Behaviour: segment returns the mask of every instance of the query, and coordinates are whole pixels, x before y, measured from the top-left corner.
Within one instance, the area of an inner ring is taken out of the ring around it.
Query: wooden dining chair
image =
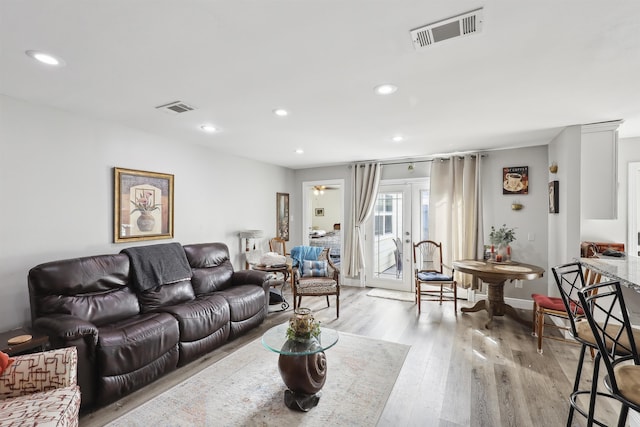
[[[283,239],[279,237],[274,237],[269,240],[269,247],[271,252],[275,252],[281,255],[286,256],[287,256],[286,249],[286,241]]]
[[[588,285],[600,282],[601,278],[600,274],[592,270],[584,268],[579,262],[562,265],[552,268],[558,289],[561,295],[560,297],[554,297],[543,294],[532,294],[533,310],[532,335],[537,338],[537,350],[539,354],[543,354],[543,338],[563,341],[576,344],[575,335],[575,322],[585,318],[581,309],[568,312],[563,301],[562,295],[569,301],[570,307],[575,309],[578,300],[577,291]],[[544,330],[549,327],[563,331],[561,335],[544,335]],[[564,323],[544,322],[546,317],[561,319]],[[571,337],[565,337],[564,331],[570,333]]]
[[[286,257],[290,255],[286,251],[286,241],[279,237],[274,237],[269,240],[269,248],[270,252],[274,252]],[[284,272],[276,273],[277,279],[280,282],[282,282],[282,286],[281,291],[284,291],[289,280],[291,272],[289,268]]]
[[[454,313],[457,313],[457,285],[453,275],[453,268],[445,265],[442,261],[442,244],[431,240],[424,240],[413,244],[414,277],[415,281],[415,301],[418,306],[418,313],[421,313],[421,303],[423,300],[428,301],[439,301],[441,305],[443,301],[453,301],[454,305]],[[446,274],[450,271],[451,275]]]

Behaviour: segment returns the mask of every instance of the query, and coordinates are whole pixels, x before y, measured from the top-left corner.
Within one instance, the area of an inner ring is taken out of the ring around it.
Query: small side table
[[[267,266],[259,264],[256,264],[251,267],[256,270],[274,273],[279,273],[283,274],[284,278],[281,289],[283,300],[280,311],[284,311],[289,307],[289,303],[284,299],[284,287],[288,279],[291,279],[291,285],[293,290],[294,282],[294,277],[291,266],[288,264],[280,266]],[[278,282],[272,282],[271,287],[276,287]]]
[[[47,349],[49,345],[49,339],[47,335],[35,332],[31,328],[24,327],[0,333],[0,341],[1,351],[11,356],[30,353],[37,351],[43,351]],[[7,341],[12,338],[21,335],[29,335],[33,336],[30,340],[23,343],[11,345]]]
[[[327,370],[327,363],[324,351],[332,347],[338,342],[339,336],[338,331],[321,327],[319,337],[306,340],[292,340],[287,338],[286,333],[290,323],[286,322],[271,328],[262,335],[262,343],[265,348],[279,354],[278,367],[283,381],[288,388],[284,394],[285,405],[291,409],[307,412],[318,404],[320,397],[320,392],[325,383]]]

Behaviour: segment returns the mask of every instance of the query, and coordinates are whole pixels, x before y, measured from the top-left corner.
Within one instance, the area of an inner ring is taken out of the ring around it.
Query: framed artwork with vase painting
[[[173,175],[161,173],[119,168],[114,167],[114,243],[145,240],[169,239],[174,237],[173,225],[174,179]]]

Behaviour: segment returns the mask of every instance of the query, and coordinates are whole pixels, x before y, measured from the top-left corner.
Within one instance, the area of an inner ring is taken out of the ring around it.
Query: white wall
[[[515,227],[516,239],[512,244],[512,254],[514,260],[539,266],[546,270],[545,276],[549,275],[547,259],[548,238],[547,234],[548,210],[548,151],[546,145],[519,149],[492,151],[483,159],[482,166],[483,194],[483,224],[486,244],[489,244],[489,235],[491,226],[499,227],[505,224],[509,227]],[[503,195],[503,167],[529,166],[529,191],[527,195]],[[516,288],[510,283],[505,286],[505,297],[529,299],[532,292],[547,293],[547,277],[525,282],[522,288]],[[511,209],[511,205],[515,200],[524,205],[523,210],[515,211]]]
[[[558,165],[558,173],[549,175],[549,180],[559,180],[559,214],[549,214],[549,267],[570,262],[579,257],[580,245],[580,217],[581,189],[580,180],[581,126],[572,126],[563,130],[549,145],[549,163],[556,161]],[[554,278],[550,275],[549,280],[550,285],[549,292],[555,293]]]
[[[175,174],[174,240],[183,244],[218,241],[224,242],[229,246],[236,269],[242,264],[241,247],[237,233],[244,229],[263,229],[267,235],[275,234],[276,192],[292,192],[293,170],[222,154],[203,146],[189,145],[119,126],[73,115],[0,96],[0,193],[3,201],[0,213],[0,330],[8,329],[29,323],[29,307],[27,283],[28,270],[39,263],[74,257],[117,252],[128,246],[170,242],[163,240],[124,244],[113,244],[113,166]]]

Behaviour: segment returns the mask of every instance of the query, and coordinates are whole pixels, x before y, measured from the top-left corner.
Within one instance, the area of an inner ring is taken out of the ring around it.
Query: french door
[[[381,182],[373,213],[367,222],[365,255],[367,260],[365,274],[365,286],[412,292],[413,288],[413,272],[412,257],[413,243],[424,239],[428,234],[428,181],[424,179],[419,181],[398,183]]]

